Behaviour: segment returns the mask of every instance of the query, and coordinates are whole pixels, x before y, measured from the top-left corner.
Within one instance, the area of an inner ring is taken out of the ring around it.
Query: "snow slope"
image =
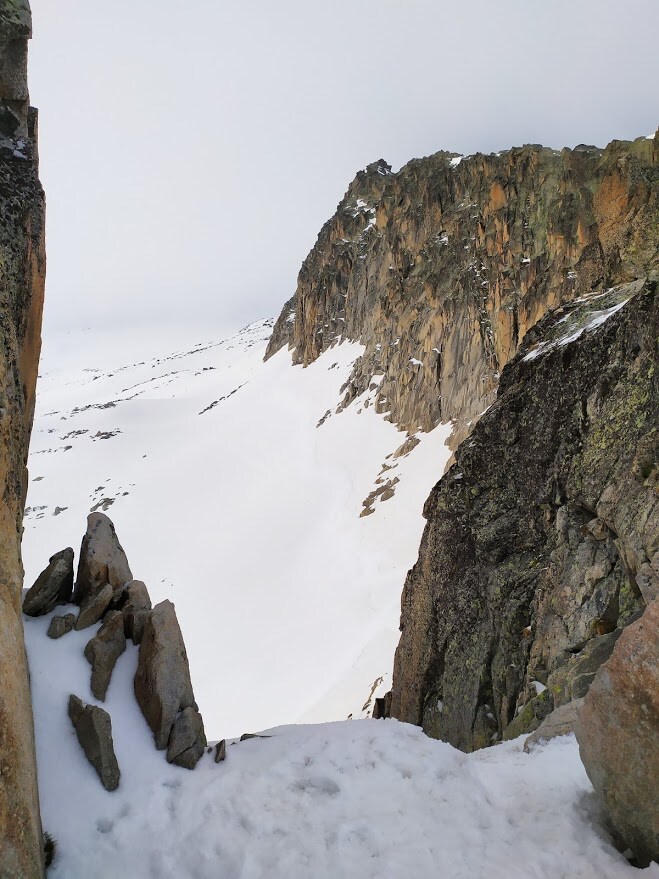
[[[118,661],[104,706],[112,715],[115,747],[122,775],[118,790],[107,794],[83,755],[65,711],[70,691],[94,702],[89,689],[90,669],[81,652],[96,628],[70,633],[55,642],[45,636],[50,617],[26,620],[26,638],[31,667],[43,826],[57,841],[57,854],[49,879],[325,879],[398,879],[405,876],[467,879],[659,879],[659,865],[636,871],[612,846],[604,827],[573,736],[556,740],[528,755],[522,751],[523,738],[469,755],[426,737],[418,728],[391,720],[358,720],[313,726],[283,727],[271,731],[271,737],[227,745],[227,760],[217,765],[207,753],[193,772],[166,764],[164,753],[155,751],[151,734],[131,693],[138,651],[131,643]]]
[[[218,738],[290,722],[335,720],[368,713],[370,690],[387,691],[397,637],[400,595],[406,571],[415,562],[423,525],[422,504],[446,464],[448,427],[435,429],[407,457],[388,458],[406,438],[361,398],[316,426],[328,409],[333,413],[342,397],[340,389],[362,347],[347,342],[330,349],[309,368],[293,367],[288,351],[261,362],[272,323],[263,320],[221,340],[176,347],[153,330],[147,337],[70,336],[44,348],[29,466],[30,478],[23,547],[28,587],[53,553],[70,544],[77,553],[90,509],[104,509],[114,522],[135,577],[146,582],[153,600],[174,600],[188,650],[195,693],[210,737]],[[393,469],[384,476],[400,478],[391,500],[375,501],[373,515],[358,516],[385,460]]]

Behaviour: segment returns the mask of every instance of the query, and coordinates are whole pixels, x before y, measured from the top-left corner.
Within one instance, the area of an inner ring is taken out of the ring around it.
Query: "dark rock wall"
[[[599,664],[610,654],[620,630],[659,592],[659,287],[656,273],[652,280],[624,285],[607,295],[554,312],[529,333],[520,355],[503,370],[497,400],[457,451],[455,464],[433,489],[423,511],[427,521],[417,562],[408,575],[402,596],[401,637],[395,660],[390,713],[468,751],[534,728],[553,707],[583,696]],[[597,328],[591,324],[607,314],[612,315]]]
[[[31,31],[29,5],[23,0],[0,0],[0,527],[0,738],[0,877],[35,877],[44,874],[36,776],[33,723],[20,608],[23,577],[20,546],[27,481],[26,461],[34,407],[34,397],[40,349],[40,333],[45,274],[44,197],[38,177],[36,111],[29,109],[26,73],[27,43]]]
[[[499,373],[513,357],[525,335],[549,310],[595,289],[601,289],[645,275],[656,259],[659,234],[659,137],[612,143],[604,150],[588,147],[559,151],[529,145],[496,155],[475,155],[456,162],[445,152],[413,161],[394,174],[382,159],[358,174],[301,268],[296,292],[276,323],[266,357],[288,343],[296,363],[309,364],[340,337],[362,342],[367,347],[347,389],[347,399],[366,389],[373,374],[384,374],[375,407],[405,429],[432,429],[438,422],[456,421],[456,443],[495,397]]]

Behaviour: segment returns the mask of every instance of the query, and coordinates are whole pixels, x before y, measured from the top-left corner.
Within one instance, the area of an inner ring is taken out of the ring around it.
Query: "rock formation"
[[[302,266],[295,295],[285,305],[273,331],[266,358],[288,343],[296,363],[309,364],[339,338],[362,342],[366,349],[345,389],[346,403],[367,388],[374,375],[381,376],[375,407],[405,430],[431,429],[440,422],[455,422],[454,444],[495,398],[498,377],[528,332],[550,310],[588,293],[644,276],[655,257],[659,229],[659,196],[656,188],[659,134],[653,140],[641,138],[632,143],[615,141],[604,150],[586,146],[556,151],[532,145],[493,155],[476,155],[463,158],[444,152],[413,161],[394,174],[382,159],[358,174]]]
[[[125,584],[133,579],[124,550],[118,540],[114,526],[109,517],[102,513],[96,512],[88,514],[87,529],[82,541],[74,594],[74,601],[81,605],[92,596],[97,595],[108,583],[112,588],[113,593],[121,589]]]
[[[80,744],[87,758],[96,771],[105,789],[112,792],[119,786],[120,778],[120,772],[113,746],[111,718],[109,714],[98,706],[85,704],[75,694],[69,697],[68,713],[74,727]]]
[[[607,658],[620,632],[644,608],[647,583],[656,588],[659,553],[659,385],[656,372],[659,331],[658,275],[649,280],[632,282],[555,311],[527,334],[521,353],[503,370],[497,399],[456,453],[456,462],[432,491],[423,511],[427,521],[417,562],[409,574],[402,595],[401,637],[395,660],[391,705],[392,716],[421,725],[429,733],[468,751],[537,727],[553,706],[583,696],[598,665]]]
[[[45,272],[44,219],[44,194],[38,179],[37,114],[29,106],[26,69],[27,42],[31,34],[30,10],[26,0],[0,0],[0,299],[2,340],[0,366],[0,645],[0,877],[34,877],[43,876],[43,852],[37,788],[33,725],[21,614],[22,567],[20,546],[27,481],[26,461],[34,407],[34,393],[38,367]]]
[[[619,639],[610,658],[599,670],[578,714],[576,728],[582,760],[593,786],[604,801],[613,823],[623,841],[633,852],[640,866],[646,866],[652,860],[659,860],[659,602],[653,599],[640,619],[627,627]]]
[[[134,682],[135,694],[139,705],[153,733],[156,746],[159,750],[167,748],[169,761],[192,769],[201,756],[206,745],[203,724],[194,699],[186,651],[173,604],[169,601],[163,601],[152,610],[145,624],[139,651],[138,666]]]
[[[22,608],[24,613],[31,616],[43,615],[51,612],[57,604],[65,604],[70,600],[73,589],[73,562],[74,554],[72,548],[67,548],[49,558],[49,564],[39,576],[24,598]]]
[[[143,636],[144,628],[152,607],[151,600],[146,586],[142,581],[134,580],[127,584],[125,591],[125,598],[121,609],[123,616],[125,637],[131,639],[135,645],[139,645]]]
[[[104,701],[113,671],[118,658],[126,650],[126,638],[124,634],[124,621],[121,611],[110,611],[104,617],[103,624],[97,633],[87,644],[84,651],[85,656],[92,666],[91,683],[91,689],[94,696],[99,700]]]

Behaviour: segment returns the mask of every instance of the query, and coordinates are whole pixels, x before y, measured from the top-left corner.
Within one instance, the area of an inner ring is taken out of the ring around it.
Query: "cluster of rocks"
[[[126,556],[110,518],[96,511],[88,516],[86,533],[83,537],[74,587],[74,551],[69,547],[51,557],[48,565],[25,596],[22,610],[31,617],[50,613],[59,605],[73,603],[79,606],[79,613],[53,615],[47,635],[55,640],[74,629],[80,631],[103,621],[98,630],[85,646],[84,654],[91,666],[91,692],[97,700],[104,702],[117,660],[126,649],[128,639],[139,647],[138,666],[134,681],[135,697],[154,736],[156,749],[167,750],[167,761],[190,769],[194,768],[207,745],[202,717],[195,702],[185,647],[173,603],[165,600],[153,608],[146,584],[133,578]],[[88,704],[72,693],[69,700],[68,712],[84,752],[107,790],[117,789],[121,772],[114,752],[110,714],[98,705]]]

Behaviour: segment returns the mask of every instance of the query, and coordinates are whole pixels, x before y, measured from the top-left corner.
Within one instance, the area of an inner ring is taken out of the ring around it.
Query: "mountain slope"
[[[374,405],[403,428],[429,430],[439,423],[454,422],[454,445],[467,434],[471,423],[494,401],[498,376],[532,326],[552,308],[591,292],[642,277],[657,263],[659,226],[659,132],[652,138],[613,142],[605,149],[583,146],[557,151],[530,144],[494,155],[457,156],[446,151],[411,161],[395,174],[382,159],[359,172],[301,268],[295,295],[285,306],[275,326],[268,354],[290,344],[295,362],[309,364],[338,337],[361,342],[366,351],[353,370],[345,399],[361,393],[374,373],[384,375]]]
[[[340,389],[363,348],[349,342],[331,348],[309,368],[293,367],[286,351],[262,363],[272,324],[263,320],[222,341],[199,344],[149,358],[145,352],[166,344],[156,338],[121,339],[121,350],[104,349],[98,337],[62,339],[62,351],[45,347],[30,462],[30,482],[23,549],[29,586],[53,552],[71,544],[77,552],[89,509],[104,509],[113,520],[136,577],[145,580],[154,600],[174,600],[188,650],[195,692],[210,735],[218,737],[285,722],[335,719],[360,714],[377,679],[379,693],[388,688],[397,632],[400,585],[416,554],[423,525],[421,507],[429,485],[441,475],[449,454],[444,444],[448,429],[432,432],[402,456],[391,458],[406,438],[369,406],[376,387],[339,414],[334,414],[342,395]],[[371,514],[360,517],[369,494]]]

